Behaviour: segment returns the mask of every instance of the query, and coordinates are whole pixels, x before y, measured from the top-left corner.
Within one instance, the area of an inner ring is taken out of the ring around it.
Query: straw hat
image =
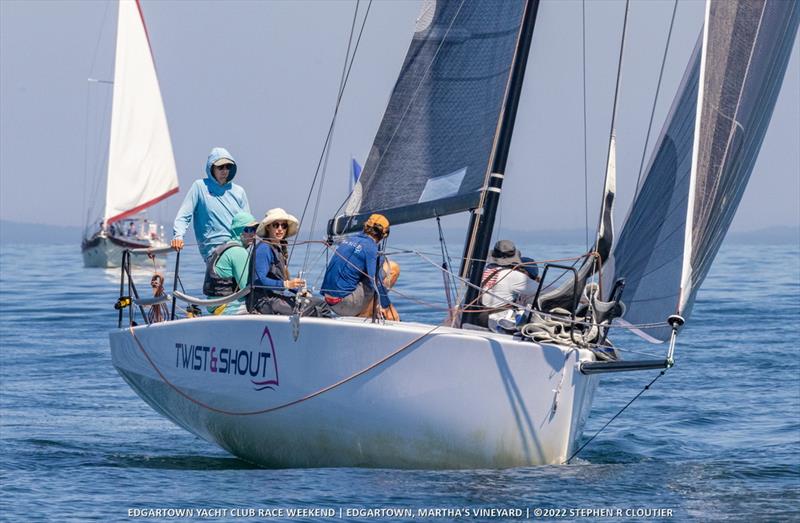
[[[271,223],[278,221],[284,221],[288,223],[288,228],[286,238],[293,236],[297,233],[299,226],[299,221],[293,216],[289,214],[282,208],[274,208],[267,211],[264,218],[259,225],[257,229],[256,234],[261,237],[268,237],[267,228]]]

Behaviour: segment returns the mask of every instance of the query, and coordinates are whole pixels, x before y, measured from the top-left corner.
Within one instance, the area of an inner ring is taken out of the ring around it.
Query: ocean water
[[[315,520],[450,521],[493,521],[517,519],[662,521],[793,520],[800,518],[800,362],[797,338],[800,327],[800,246],[724,245],[698,298],[692,318],[679,337],[675,365],[567,465],[495,470],[444,471],[352,469],[348,468],[276,470],[258,469],[199,439],[152,411],[122,380],[111,365],[107,334],[116,324],[117,270],[84,269],[77,246],[51,245],[2,246],[0,256],[0,521],[35,521],[206,520],[223,521]],[[403,269],[395,301],[404,318],[422,320],[430,316],[427,305],[443,306],[436,247],[430,247],[428,259],[399,256]],[[657,375],[658,371],[610,375],[602,381],[585,434],[591,436]],[[183,279],[189,289],[196,289],[202,279],[198,255],[190,247],[184,256]],[[652,347],[628,334],[613,337],[622,349],[660,354],[664,346]],[[568,246],[554,250],[554,256],[581,251]],[[542,252],[542,246],[528,246],[523,252]],[[189,518],[176,512],[192,510]],[[138,274],[146,284],[147,271]]]

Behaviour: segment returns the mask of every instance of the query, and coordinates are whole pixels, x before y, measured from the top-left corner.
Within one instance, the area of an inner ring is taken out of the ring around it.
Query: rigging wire
[[[91,91],[91,78],[90,79],[87,88],[85,115],[84,155],[83,182],[82,209],[87,209],[87,214],[85,220],[84,227],[86,230],[89,226],[89,213],[86,203],[86,193],[88,173],[89,123],[89,107]],[[103,29],[105,26],[109,7],[112,3],[108,2],[105,6],[96,43],[94,48],[93,57],[89,68],[88,77],[92,76],[96,64],[103,33]],[[95,189],[95,197],[96,195],[96,187]]]
[[[368,16],[372,4],[372,0],[368,3],[358,36],[351,57],[349,52],[352,42],[360,1],[357,0],[348,43],[347,55],[345,61],[334,111],[324,144],[320,155],[315,173],[301,217],[300,228],[302,226],[318,177],[320,181],[311,227],[309,231],[309,241],[315,225],[318,212],[325,175],[325,168],[322,168],[322,175],[320,179],[320,170],[323,165],[323,160],[327,158],[336,121],[343,94],[346,87]],[[303,266],[304,270],[309,256],[309,252],[307,248]],[[290,259],[297,242],[295,238],[290,253]]]
[[[589,205],[588,192],[588,163],[587,140],[587,115],[586,92],[586,0],[582,0],[582,72],[583,94],[583,137],[584,159],[584,179],[585,213],[585,228],[586,242],[585,247],[588,252],[590,247],[589,238],[589,232],[588,209]]]
[[[109,135],[98,131],[96,139],[97,142],[96,149],[101,152],[99,158],[93,169],[92,188],[91,196],[89,199],[91,208],[87,209],[87,221],[89,215],[95,211],[95,205],[98,201],[98,193],[101,187],[101,182],[105,180],[109,155],[110,153],[107,140]],[[104,109],[97,110],[95,127],[99,130],[110,121],[113,99],[113,94],[106,96]],[[101,217],[105,210],[103,200],[100,211]],[[98,81],[95,83],[113,84],[113,82],[103,81]],[[105,148],[102,143],[106,139]]]
[[[561,464],[567,464],[590,443],[618,417],[636,400],[654,384],[659,378],[665,374],[667,369],[664,369],[624,406],[610,419],[593,435],[582,445],[566,460]]]
[[[672,14],[663,56],[658,79],[657,87],[653,101],[645,143],[643,149],[635,188],[635,192],[638,193],[643,172],[645,157],[648,147],[657,103],[662,83],[662,79],[672,34],[677,7],[677,0],[674,1]]]

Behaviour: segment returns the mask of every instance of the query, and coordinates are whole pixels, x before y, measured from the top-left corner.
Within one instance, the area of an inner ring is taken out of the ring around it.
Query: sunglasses
[[[288,223],[286,222],[274,222],[270,224],[272,228],[279,228],[288,229]]]
[[[255,226],[247,226],[249,227],[244,227],[243,232],[246,233],[255,233],[257,229],[257,227]]]
[[[231,168],[231,164],[226,164],[219,166],[214,166],[219,170],[230,170]]]

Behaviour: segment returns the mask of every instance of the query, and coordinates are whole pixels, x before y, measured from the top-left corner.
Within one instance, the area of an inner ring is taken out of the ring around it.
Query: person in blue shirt
[[[251,298],[250,309],[263,314],[273,314],[290,315],[294,313],[296,300],[294,295],[287,295],[284,291],[296,292],[305,286],[305,281],[300,278],[291,278],[289,272],[286,239],[296,234],[299,227],[299,221],[280,207],[269,210],[259,225],[256,233],[258,240],[255,247],[253,274],[254,288]]]
[[[181,250],[184,246],[184,236],[190,223],[194,221],[194,231],[202,257],[206,261],[217,246],[224,244],[233,238],[231,227],[234,215],[241,212],[250,213],[249,205],[245,191],[242,187],[232,182],[237,172],[237,166],[231,154],[224,148],[214,147],[208,157],[206,164],[206,178],[197,180],[191,186],[175,218],[171,246],[176,250]]]
[[[379,298],[379,306],[376,311],[387,319],[399,321],[399,315],[389,299],[387,289],[393,286],[399,275],[399,267],[395,262],[383,261],[379,264],[378,243],[389,235],[389,221],[384,215],[372,214],[365,223],[362,232],[344,239],[336,248],[326,269],[321,291],[326,302],[335,313],[341,316],[350,316],[371,317],[374,306],[373,302],[376,291]]]

